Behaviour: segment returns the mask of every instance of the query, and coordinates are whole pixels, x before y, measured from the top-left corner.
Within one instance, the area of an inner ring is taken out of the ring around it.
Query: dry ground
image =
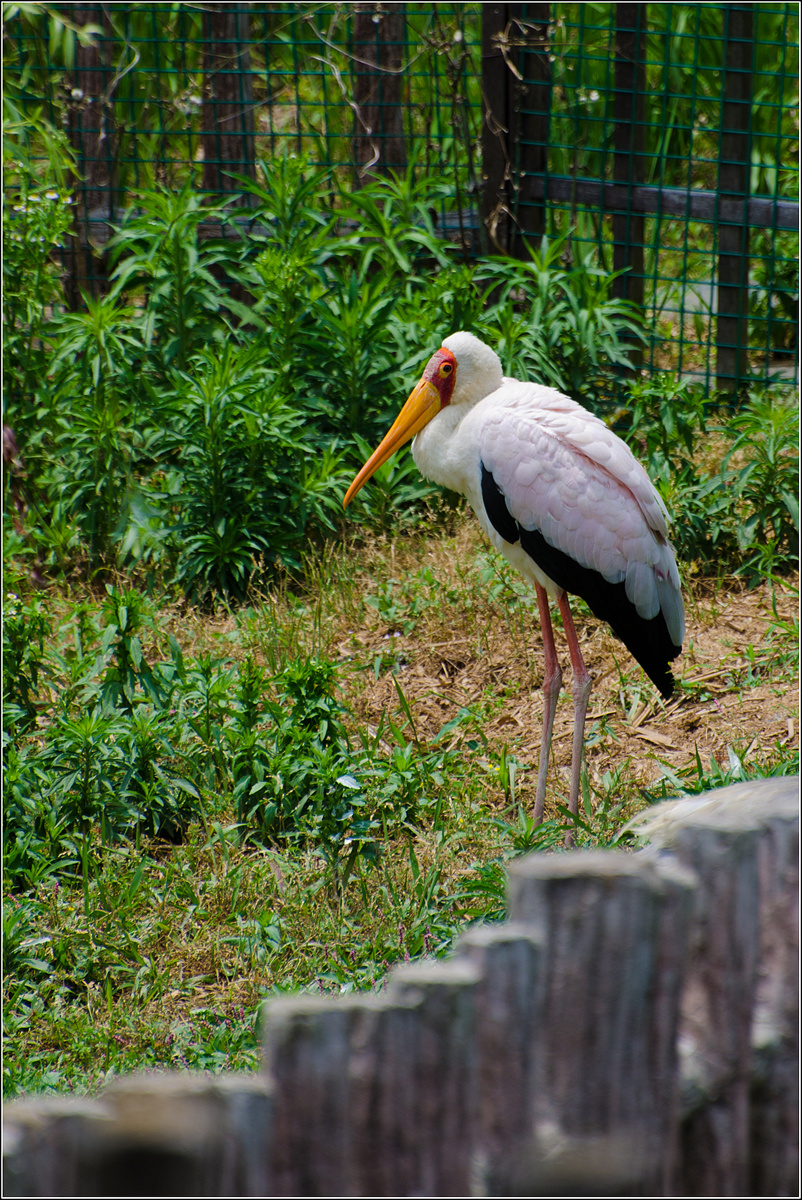
[[[340,662],[343,699],[358,721],[378,728],[383,714],[399,713],[396,679],[412,709],[418,739],[423,743],[435,737],[466,708],[473,711],[445,740],[484,737],[497,752],[505,745],[522,767],[520,799],[534,788],[542,714],[542,641],[534,598],[507,564],[492,552],[471,516],[456,518],[450,532],[396,538],[346,550],[328,575],[336,580],[329,612],[325,596],[306,595],[304,615],[296,618],[292,644],[282,649],[285,658],[300,650],[319,651]],[[645,785],[661,777],[661,763],[674,770],[694,762],[697,752],[706,768],[712,757],[726,769],[731,749],[745,762],[798,746],[799,729],[795,623],[798,613],[798,576],[749,590],[738,578],[685,580],[687,633],[682,655],[674,664],[676,684],[673,698],[665,703],[620,642],[579,602],[573,606],[584,654],[595,680],[587,722],[587,759],[591,780],[625,763],[633,783]],[[555,609],[558,652],[563,660],[564,684],[555,722],[550,790],[564,800],[570,766],[572,718],[570,663]],[[215,635],[232,645],[237,622],[229,617],[216,624]],[[288,595],[273,610],[278,625],[286,619],[286,605],[298,607],[299,599]],[[268,661],[275,655],[262,636],[255,641]],[[390,595],[377,611],[375,597]]]
[[[450,799],[446,837],[423,822],[413,841],[421,878],[434,878],[438,895],[418,911],[408,832],[384,845],[380,870],[368,873],[366,900],[355,872],[341,897],[315,845],[289,853],[232,842],[218,823],[193,823],[183,844],[149,843],[146,856],[125,845],[108,852],[102,871],[104,898],[93,881],[85,897],[79,881],[41,882],[32,901],[62,965],[32,993],[8,979],[7,1014],[15,1039],[8,1089],[98,1090],[108,1073],[148,1065],[242,1069],[259,1063],[253,1015],[274,986],[339,991],[342,986],[378,987],[388,966],[406,953],[407,939],[431,924],[434,944],[453,935],[452,897],[477,877],[477,868],[513,848],[500,823],[486,819],[511,809],[497,766],[503,748],[519,762],[517,799],[531,811],[540,739],[542,644],[533,599],[504,562],[491,552],[472,518],[458,514],[448,529],[326,550],[310,563],[309,582],[254,595],[250,608],[210,617],[191,607],[164,605],[144,654],[151,663],[162,655],[165,623],[188,655],[235,661],[251,654],[273,673],[305,653],[339,661],[340,692],[355,730],[389,718],[408,728],[395,682],[400,686],[422,751],[439,735],[438,747],[456,745],[455,761],[466,765]],[[685,588],[689,638],[676,665],[676,696],[667,704],[604,626],[575,605],[585,657],[595,677],[587,731],[588,776],[598,815],[601,796],[611,797],[615,827],[644,805],[641,789],[656,784],[665,770],[694,776],[697,750],[708,778],[711,755],[726,771],[733,751],[750,764],[790,759],[798,738],[797,577],[749,591],[736,580],[692,580]],[[569,667],[557,715],[546,814],[566,797],[572,722]],[[280,947],[261,956],[241,944],[240,917],[250,929],[269,911],[281,921]],[[53,595],[53,615],[62,617],[58,640],[72,638],[74,604]],[[104,978],[117,998],[105,1001]],[[456,794],[470,790],[467,808]],[[599,824],[605,841],[615,830]]]

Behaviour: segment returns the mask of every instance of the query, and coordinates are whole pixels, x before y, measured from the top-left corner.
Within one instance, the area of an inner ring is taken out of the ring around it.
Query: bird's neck
[[[463,405],[449,405],[440,411],[415,437],[412,447],[413,459],[423,475],[434,482],[465,495],[468,466],[461,451],[459,427],[470,409]]]

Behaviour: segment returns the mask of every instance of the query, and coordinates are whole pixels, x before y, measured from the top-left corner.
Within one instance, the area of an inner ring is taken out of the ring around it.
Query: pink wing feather
[[[481,459],[503,493],[511,515],[524,529],[537,529],[551,545],[611,583],[626,582],[626,594],[641,616],[649,620],[662,610],[674,644],[681,646],[684,634],[684,616],[678,571],[667,537],[666,510],[652,483],[625,443],[583,407],[552,389],[505,379],[503,387],[474,409],[467,420],[480,447]]]

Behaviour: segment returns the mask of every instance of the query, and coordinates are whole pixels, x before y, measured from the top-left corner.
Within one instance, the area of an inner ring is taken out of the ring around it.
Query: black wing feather
[[[625,645],[664,697],[669,698],[673,692],[674,680],[668,665],[682,650],[672,642],[662,611],[649,621],[639,615],[634,605],[626,596],[625,583],[610,583],[598,572],[582,565],[548,542],[540,531],[523,529],[509,511],[504,495],[487,466],[481,463],[482,497],[490,522],[502,538],[511,545],[520,542],[524,550],[538,567],[564,591],[578,595],[585,601],[596,617],[607,622],[613,632]]]

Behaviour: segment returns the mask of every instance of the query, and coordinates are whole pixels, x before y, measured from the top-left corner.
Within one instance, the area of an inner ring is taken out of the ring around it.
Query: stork
[[[555,710],[562,682],[548,600],[559,607],[571,662],[574,715],[569,811],[577,814],[585,721],[593,679],[583,659],[567,595],[578,594],[600,620],[606,621],[666,699],[673,693],[670,663],[680,654],[684,635],[684,610],[675,556],[668,541],[667,514],[660,496],[626,444],[598,418],[553,388],[505,377],[498,354],[472,334],[459,331],[443,340],[383,441],[355,477],[344,498],[345,508],[380,466],[411,438],[413,458],[424,477],[465,496],[492,544],[535,588],[545,655],[543,723],[534,813],[535,824],[542,822]]]

